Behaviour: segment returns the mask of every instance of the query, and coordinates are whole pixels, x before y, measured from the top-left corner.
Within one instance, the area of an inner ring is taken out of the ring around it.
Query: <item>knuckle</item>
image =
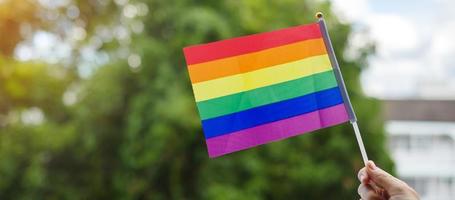
[[[365,193],[368,193],[368,189],[364,184],[360,184],[357,190],[358,194],[362,197],[363,197],[367,194]]]
[[[358,194],[361,194],[363,190],[362,188],[364,187],[363,184],[362,185],[361,183],[357,189]]]

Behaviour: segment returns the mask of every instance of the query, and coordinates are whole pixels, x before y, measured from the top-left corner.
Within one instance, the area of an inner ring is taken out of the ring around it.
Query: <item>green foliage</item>
[[[246,1],[145,0],[150,12],[144,19],[144,32],[133,37],[131,48],[141,56],[142,62],[140,71],[130,70],[127,63],[118,60],[100,68],[87,80],[77,79],[71,69],[40,64],[19,62],[9,58],[0,57],[0,117],[0,199],[345,199],[357,199],[357,172],[362,166],[361,156],[351,127],[347,124],[292,138],[214,159],[208,158],[200,123],[182,53],[183,46],[313,22],[315,12],[321,10],[326,14],[330,32],[361,128],[369,156],[384,168],[390,170],[393,165],[384,147],[385,138],[379,113],[380,107],[377,101],[364,97],[360,89],[358,76],[365,62],[365,56],[354,61],[343,58],[351,28],[349,24],[340,23],[330,9],[330,4],[326,2],[317,3],[299,0],[274,1],[270,0]],[[30,126],[16,119],[23,110],[31,107],[38,107],[43,111],[45,118],[44,123]],[[78,88],[78,98],[75,104],[66,105],[62,103],[63,95],[72,88]],[[101,26],[107,18],[92,14],[83,16],[88,19],[98,20]],[[97,12],[79,0],[81,13]]]

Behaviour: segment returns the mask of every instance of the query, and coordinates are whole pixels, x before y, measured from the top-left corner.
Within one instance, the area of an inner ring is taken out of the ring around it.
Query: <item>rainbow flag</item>
[[[325,29],[321,29],[321,23],[314,23],[268,32],[187,47],[183,48],[196,102],[202,122],[203,129],[208,149],[209,157],[215,157],[275,141],[346,122],[350,119],[343,95],[344,88],[339,87],[341,79],[334,70],[328,52],[327,42],[323,36]]]

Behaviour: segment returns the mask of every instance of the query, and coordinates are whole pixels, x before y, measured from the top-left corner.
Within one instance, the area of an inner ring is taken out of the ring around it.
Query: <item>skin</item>
[[[394,177],[388,173],[376,166],[373,161],[369,161],[366,166],[359,171],[358,176],[361,183],[358,188],[358,192],[362,200],[420,200],[418,193],[404,182]]]

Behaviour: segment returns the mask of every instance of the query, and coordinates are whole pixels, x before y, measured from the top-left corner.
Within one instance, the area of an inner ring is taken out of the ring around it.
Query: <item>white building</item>
[[[412,100],[404,100],[402,101],[385,101],[386,130],[389,134],[389,143],[390,151],[396,165],[398,176],[417,190],[423,200],[455,200],[455,101],[434,101]]]

